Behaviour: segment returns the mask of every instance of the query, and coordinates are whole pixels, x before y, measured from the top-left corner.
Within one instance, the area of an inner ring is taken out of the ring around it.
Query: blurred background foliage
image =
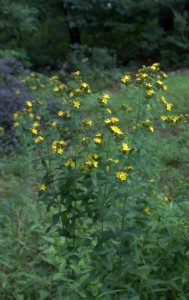
[[[41,70],[51,70],[61,67],[67,71],[70,69],[86,69],[88,65],[99,64],[101,69],[106,69],[112,67],[112,63],[118,66],[140,66],[141,62],[148,64],[157,60],[167,69],[183,67],[189,63],[189,18],[188,14],[189,8],[189,4],[188,0],[133,0],[90,0],[28,0],[27,2],[23,0],[0,0],[0,40],[1,46],[0,57],[14,56],[28,66],[30,64],[34,69]]]

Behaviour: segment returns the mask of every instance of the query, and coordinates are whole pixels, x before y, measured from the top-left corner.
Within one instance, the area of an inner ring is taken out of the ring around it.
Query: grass
[[[188,113],[189,109],[188,98],[189,100],[189,72],[179,71],[175,72],[170,73],[167,82],[167,84],[169,88],[166,93],[166,95],[170,102],[174,104],[174,110],[176,114],[183,113]]]

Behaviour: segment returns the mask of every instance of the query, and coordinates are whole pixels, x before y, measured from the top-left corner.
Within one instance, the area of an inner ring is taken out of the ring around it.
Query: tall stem
[[[103,235],[104,227],[104,204],[106,199],[107,189],[107,181],[105,181],[104,190],[103,197],[103,201],[101,209],[102,209],[101,216],[102,219],[101,224],[101,231]],[[109,157],[110,145],[110,136],[109,134],[108,143],[108,147],[106,155],[106,161],[107,161]],[[106,169],[106,173],[107,175],[107,171]]]
[[[62,229],[62,233],[64,229],[63,215],[62,217],[62,214],[61,203],[57,195],[56,187],[55,186],[54,181],[52,182],[52,186],[55,196],[55,198],[58,210],[60,214],[61,223]],[[47,143],[46,142],[47,149],[47,153],[49,166],[49,170],[51,175],[53,174],[52,170],[52,166],[50,158],[49,147]],[[68,243],[66,238],[65,237],[66,243]]]
[[[74,169],[74,187],[75,193],[76,195],[77,181],[76,179],[77,175],[77,146],[76,139],[78,135],[78,131],[76,121],[76,114],[74,111],[74,134],[75,132],[74,141],[74,164],[75,162]],[[74,199],[74,203],[73,220],[73,247],[75,246],[76,232],[76,214],[75,216],[76,211],[76,207],[77,205],[75,197]]]

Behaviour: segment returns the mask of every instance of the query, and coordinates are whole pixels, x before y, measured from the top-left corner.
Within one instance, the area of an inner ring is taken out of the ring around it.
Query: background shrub
[[[21,62],[14,58],[7,58],[9,57],[0,59],[0,125],[4,130],[4,135],[3,142],[14,142],[13,114],[22,108],[25,100],[29,98],[29,96],[24,87],[19,77],[27,72],[24,68]]]

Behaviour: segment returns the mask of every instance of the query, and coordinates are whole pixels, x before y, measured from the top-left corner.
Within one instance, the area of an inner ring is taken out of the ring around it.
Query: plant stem
[[[61,202],[60,202],[58,197],[57,194],[56,188],[53,180],[52,185],[52,187],[55,195],[56,205],[57,203],[58,210],[60,214],[61,221],[62,231],[63,233],[64,227],[63,217],[62,215]],[[47,143],[46,142],[47,148],[47,153],[49,166],[49,170],[51,175],[53,174],[52,171],[52,166],[50,158],[49,147]],[[68,243],[68,242],[66,238],[65,238],[67,245]]]

